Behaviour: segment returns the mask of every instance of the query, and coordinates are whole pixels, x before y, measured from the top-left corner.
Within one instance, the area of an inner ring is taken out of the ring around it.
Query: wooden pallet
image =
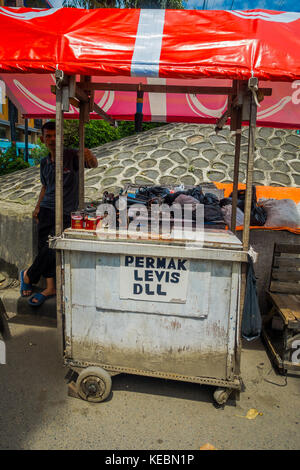
[[[263,316],[263,323],[262,334],[272,358],[275,363],[282,373],[288,370],[300,370],[300,363],[296,353],[300,343],[300,244],[275,244],[273,258],[269,289],[267,293],[269,298],[271,308],[267,315]]]

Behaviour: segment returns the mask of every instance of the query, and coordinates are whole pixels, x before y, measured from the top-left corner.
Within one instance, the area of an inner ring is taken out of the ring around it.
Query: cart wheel
[[[213,396],[217,404],[222,405],[226,403],[229,397],[233,390],[228,388],[217,388],[214,393]]]
[[[83,399],[90,402],[101,402],[105,400],[109,395],[111,391],[112,386],[112,382],[111,377],[108,372],[103,369],[99,367],[88,367],[79,374],[76,382],[76,386],[78,395]]]

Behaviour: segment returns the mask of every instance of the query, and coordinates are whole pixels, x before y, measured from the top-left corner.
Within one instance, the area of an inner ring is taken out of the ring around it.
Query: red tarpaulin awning
[[[272,97],[266,97],[258,110],[258,125],[300,127],[300,13],[259,10],[245,11],[219,11],[107,9],[86,10],[76,9],[46,9],[8,8],[0,7],[1,32],[0,61],[1,78],[5,81],[9,96],[20,108],[25,116],[40,117],[52,117],[55,113],[55,97],[51,95],[50,84],[54,84],[53,74],[57,68],[68,74],[94,75],[93,81],[125,83],[151,83],[231,86],[231,79],[247,79],[253,76],[258,77],[261,86],[273,88]],[[143,111],[144,119],[153,121],[214,122],[226,110],[227,96],[180,94],[150,94],[145,94]],[[103,91],[96,93],[96,103],[115,119],[133,119],[136,111],[136,94],[128,92]],[[78,116],[76,109],[72,107],[68,117]]]
[[[227,96],[217,95],[202,95],[167,93],[144,93],[143,116],[144,121],[210,123],[214,124],[227,108]],[[18,106],[24,117],[43,118],[55,118],[55,95],[51,93],[50,86],[55,84],[55,75],[21,74],[2,74],[0,78],[6,82],[6,91],[11,100]],[[257,125],[262,126],[295,128],[300,127],[300,80],[298,88],[299,104],[297,97],[297,88],[292,88],[292,83],[282,82],[264,82],[262,86],[273,88],[272,96],[266,96],[258,109]],[[136,112],[136,93],[116,91],[97,91],[95,95],[95,102],[108,114],[116,120],[133,120]],[[94,81],[116,83],[133,83],[175,85],[206,86],[231,86],[231,81],[214,79],[188,80],[119,77],[94,77]],[[70,112],[64,114],[65,118],[78,118],[78,110],[70,105]],[[92,113],[91,118],[99,118],[98,114]]]

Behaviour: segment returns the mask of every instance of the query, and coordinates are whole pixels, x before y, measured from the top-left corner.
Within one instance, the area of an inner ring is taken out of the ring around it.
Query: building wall
[[[15,109],[16,116],[15,127],[15,138],[13,138],[13,133],[11,127],[10,115],[9,110],[9,101],[7,97],[4,104],[0,105],[0,138],[11,140],[9,141],[15,140],[19,142],[25,142],[25,121],[19,109]],[[32,144],[38,144],[38,138],[40,134],[40,130],[37,126],[37,122],[42,120],[28,119],[28,142]]]

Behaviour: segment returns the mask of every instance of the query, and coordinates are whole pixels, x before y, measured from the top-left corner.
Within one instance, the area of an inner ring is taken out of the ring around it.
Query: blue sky
[[[218,10],[228,10],[232,9],[237,10],[262,9],[274,10],[283,11],[295,11],[300,12],[300,2],[296,0],[228,0],[184,0],[185,8],[188,9],[195,9]]]

